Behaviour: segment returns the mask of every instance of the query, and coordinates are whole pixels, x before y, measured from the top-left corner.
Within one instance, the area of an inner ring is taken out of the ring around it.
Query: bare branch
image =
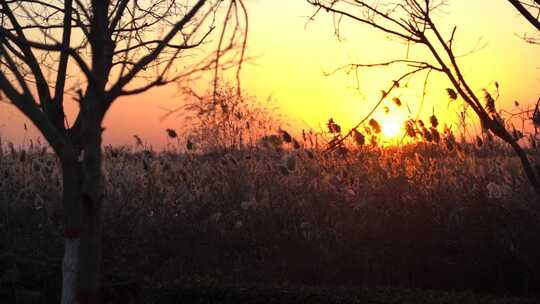
[[[197,2],[185,16],[177,23],[175,25],[163,39],[161,43],[149,54],[145,56],[135,64],[128,74],[123,77],[110,89],[109,94],[109,101],[114,100],[120,93],[124,86],[128,84],[138,73],[150,63],[159,56],[159,55],[182,28],[196,15],[198,11],[202,8],[206,1],[204,0],[198,0]]]
[[[355,130],[356,130],[366,122],[380,106],[382,103],[394,89],[398,87],[400,82],[422,71],[428,70],[429,72],[432,68],[425,66],[427,67],[420,67],[404,74],[397,79],[398,80],[393,81],[391,86],[387,90],[383,91],[383,93],[377,102],[365,116],[353,127],[343,136],[339,140],[332,142],[332,146],[329,146],[327,150],[332,150],[339,146],[348,138],[352,135]]]
[[[307,2],[317,7],[326,11],[345,16],[351,19],[371,26],[386,33],[400,38],[405,40],[420,43],[421,41],[415,37],[416,34],[413,29],[410,28],[410,26],[406,26],[396,20],[399,25],[407,31],[406,33],[399,32],[391,29],[380,24],[371,19],[364,17],[360,17],[352,14],[343,10],[336,9],[331,5],[327,5],[323,3],[319,0],[307,0]],[[369,11],[370,6],[365,4]],[[332,2],[332,4],[338,2]]]
[[[411,71],[403,76],[427,69],[431,71],[436,70],[444,73],[467,105],[471,107],[480,119],[483,126],[511,146],[521,162],[526,175],[531,185],[540,197],[540,181],[531,164],[525,152],[506,128],[492,104],[484,106],[466,81],[453,50],[456,31],[455,26],[448,40],[444,39],[431,17],[432,12],[442,5],[445,1],[415,0],[409,0],[396,4],[392,2],[373,1],[377,5],[371,6],[370,1],[352,0],[305,0],[317,8],[316,12],[320,12],[321,8],[331,13],[345,16],[354,21],[369,25],[376,29],[389,34],[394,38],[400,38],[409,43],[415,43],[426,46],[440,68],[436,68],[424,62],[419,64],[405,60],[396,60],[375,64],[364,64],[348,65],[348,68],[352,68],[385,66],[397,63],[406,63],[410,66],[417,66],[418,70]],[[375,110],[386,96],[388,92],[385,91],[377,104],[364,119],[342,138],[337,137],[331,143],[331,148],[337,147],[348,137],[373,114]],[[393,9],[388,10],[394,15],[387,15],[383,14],[382,19],[376,20],[373,16],[381,16],[381,11],[376,7],[384,4],[391,6],[400,7],[402,15],[396,15]],[[411,37],[405,34],[388,27],[384,21],[388,21],[388,17],[392,21],[399,22],[406,25]],[[522,6],[523,2],[510,0],[526,18],[534,24],[539,19],[534,17]],[[364,13],[362,17],[348,13],[360,7]],[[344,9],[338,9],[334,7],[343,3]]]
[[[64,17],[64,28],[62,40],[62,48],[65,49],[61,54],[59,59],[57,76],[56,79],[54,101],[55,111],[52,119],[57,128],[62,129],[64,117],[65,117],[63,106],[65,84],[67,75],[67,69],[69,57],[69,51],[64,51],[69,49],[71,38],[71,21],[70,23],[72,8],[72,0],[65,0]]]
[[[531,13],[522,2],[523,1],[515,0],[508,0],[519,12],[525,19],[539,31],[540,31],[540,22],[539,18],[532,15]],[[540,0],[534,0],[537,5],[540,5]]]

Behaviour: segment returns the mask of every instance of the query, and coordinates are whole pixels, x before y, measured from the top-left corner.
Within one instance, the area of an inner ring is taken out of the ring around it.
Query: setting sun
[[[383,135],[389,138],[392,138],[396,136],[400,133],[401,129],[401,122],[393,119],[389,119],[389,120],[383,122],[382,125],[382,131]]]
[[[463,0],[61,0],[0,0],[0,303],[8,303],[234,303],[402,303],[540,303],[540,251],[540,0],[467,1]]]

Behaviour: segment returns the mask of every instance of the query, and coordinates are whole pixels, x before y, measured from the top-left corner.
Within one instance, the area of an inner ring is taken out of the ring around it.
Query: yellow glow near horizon
[[[365,117],[380,98],[380,91],[386,89],[396,77],[403,73],[403,69],[387,68],[360,71],[357,84],[355,74],[337,73],[326,77],[324,73],[349,63],[374,63],[405,56],[407,47],[366,26],[343,21],[341,34],[345,40],[336,40],[332,16],[321,12],[314,20],[307,23],[314,10],[305,0],[253,0],[248,2],[250,25],[247,57],[254,58],[245,64],[242,73],[242,86],[246,92],[262,101],[271,96],[280,112],[296,130],[313,128],[318,129],[331,117],[346,130]],[[445,37],[449,36],[456,24],[455,52],[460,55],[467,54],[481,37],[486,46],[477,52],[459,58],[463,73],[475,92],[482,98],[482,87],[494,91],[493,84],[497,80],[501,87],[497,108],[511,109],[514,99],[525,105],[534,105],[539,95],[540,47],[526,43],[517,36],[524,33],[534,34],[535,29],[524,20],[507,1],[482,1],[452,0],[436,18]],[[184,100],[179,96],[175,86],[171,85],[139,95],[123,98],[116,103],[106,117],[104,139],[105,144],[133,144],[134,133],[157,148],[166,144],[165,128],[178,129],[184,122],[172,117],[163,122],[159,119],[165,112],[160,108],[177,108]],[[433,73],[426,89],[425,102],[421,102],[425,75],[420,75],[406,86],[402,84],[383,105],[390,108],[390,114],[376,112],[374,118],[381,123],[384,140],[396,139],[397,124],[411,117],[426,120],[435,109],[441,125],[454,123],[462,101],[450,103],[445,89],[452,86],[441,74]],[[28,122],[12,107],[0,103],[0,137],[19,143],[38,134],[33,128],[26,133],[22,126]],[[391,104],[392,97],[400,97],[404,105],[398,108]],[[72,114],[77,105],[73,102],[65,109]]]
[[[355,73],[338,72],[324,77],[323,72],[331,71],[348,63],[372,63],[401,58],[407,54],[407,45],[387,39],[386,35],[364,25],[340,19],[342,40],[336,39],[331,15],[320,12],[313,21],[307,22],[314,9],[302,1],[271,1],[255,0],[251,5],[255,24],[251,33],[252,53],[261,54],[260,60],[245,70],[246,84],[259,96],[272,95],[285,115],[300,122],[299,127],[316,127],[331,117],[346,129],[363,119],[379,99],[381,90],[385,89],[404,72],[403,68],[391,68],[365,69],[360,71],[357,84]],[[458,58],[463,74],[480,99],[482,87],[493,92],[495,80],[501,85],[500,98],[497,102],[498,108],[511,109],[514,99],[523,104],[534,104],[540,92],[537,68],[540,64],[540,48],[526,43],[515,34],[536,31],[505,0],[487,4],[482,1],[452,0],[435,18],[445,37],[451,34],[453,27],[457,26],[455,50],[459,55],[469,54]],[[432,73],[423,99],[425,74],[418,75],[406,86],[394,91],[389,98],[400,97],[405,104],[400,108],[392,109],[392,113],[401,111],[400,117],[419,118],[427,121],[434,110],[441,124],[452,125],[457,119],[456,113],[460,110],[461,101],[450,103],[446,91],[452,85],[443,74]],[[385,115],[375,113],[375,117],[385,129]],[[480,40],[486,46],[475,52],[468,54]],[[429,55],[421,46],[414,54],[418,56]],[[475,120],[470,122],[472,133],[479,129]],[[395,134],[397,127],[386,126],[387,132]]]

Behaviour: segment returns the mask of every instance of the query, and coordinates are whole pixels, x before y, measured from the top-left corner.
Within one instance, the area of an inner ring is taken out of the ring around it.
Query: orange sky
[[[248,2],[250,13],[249,53],[257,57],[243,69],[243,88],[250,94],[257,95],[262,101],[272,94],[279,108],[299,126],[316,128],[331,116],[345,127],[359,121],[380,95],[380,90],[386,88],[391,80],[395,79],[400,70],[386,69],[363,73],[360,77],[360,91],[355,89],[356,82],[353,76],[341,73],[326,77],[322,73],[351,62],[375,62],[391,58],[396,54],[405,54],[403,46],[368,28],[351,23],[343,28],[342,35],[347,39],[341,43],[335,39],[331,17],[322,14],[306,26],[307,18],[314,10],[303,0],[253,0]],[[480,37],[486,44],[485,48],[460,60],[466,77],[479,93],[483,87],[492,88],[495,80],[501,84],[501,104],[510,109],[514,100],[519,100],[522,104],[535,102],[540,94],[540,47],[527,44],[515,35],[525,33],[534,33],[534,29],[522,19],[505,0],[483,1],[453,0],[439,20],[445,33],[449,33],[453,24],[458,24],[457,51],[467,52]],[[172,108],[182,103],[174,85],[166,88],[155,89],[142,95],[119,100],[112,108],[105,121],[106,131],[104,135],[106,144],[132,144],[134,133],[158,148],[166,143],[165,128],[179,128],[182,122],[171,118],[161,123],[159,119],[163,112],[159,106]],[[20,144],[24,138],[36,138],[37,133],[31,129],[26,135],[23,131],[24,120],[13,106],[0,103],[0,137]],[[448,99],[444,90],[449,84],[441,77],[432,77],[422,116],[429,115],[434,104],[442,105],[436,110],[442,122],[452,122],[453,116],[447,113]],[[418,84],[396,92],[416,113],[422,87]],[[404,119],[406,112],[393,112],[392,120]],[[382,110],[374,115],[384,123],[385,115]]]

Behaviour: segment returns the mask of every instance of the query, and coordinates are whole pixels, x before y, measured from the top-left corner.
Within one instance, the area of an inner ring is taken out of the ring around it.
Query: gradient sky
[[[386,60],[405,53],[404,46],[367,27],[351,23],[344,25],[342,33],[345,40],[340,42],[335,38],[332,19],[323,12],[306,25],[308,18],[315,10],[303,0],[248,0],[250,16],[249,54],[256,57],[243,70],[243,89],[262,100],[271,95],[282,112],[291,119],[293,126],[299,128],[317,128],[331,116],[345,127],[356,123],[378,99],[381,89],[385,89],[399,74],[399,69],[384,69],[362,72],[360,76],[360,87],[358,91],[354,76],[338,73],[331,76],[323,76],[324,72],[352,62],[371,63]],[[493,89],[494,80],[502,85],[499,106],[511,109],[514,99],[523,104],[533,104],[540,95],[540,47],[527,44],[516,34],[534,33],[534,29],[504,0],[453,0],[438,17],[444,33],[449,34],[454,24],[458,26],[456,53],[465,53],[474,47],[479,38],[485,45],[484,49],[460,59],[466,77],[478,93],[483,88]],[[183,122],[172,117],[161,123],[160,116],[164,114],[160,107],[172,108],[181,105],[182,101],[173,85],[165,88],[155,89],[142,95],[120,99],[113,107],[106,118],[104,138],[106,144],[132,144],[134,133],[156,147],[162,147],[166,142],[165,128],[180,128]],[[434,106],[437,114],[442,122],[450,123],[455,120],[452,107],[447,108],[448,100],[444,89],[450,85],[442,76],[433,76],[427,90],[426,102],[421,113],[422,118],[430,115]],[[24,119],[12,105],[0,104],[0,137],[18,143],[38,135],[32,127],[25,133],[23,129]],[[422,92],[423,75],[407,89],[402,89],[393,94],[406,101],[415,115]],[[374,115],[384,126],[384,121],[405,119],[407,113],[402,109],[396,112],[393,108],[390,117],[381,110]]]

